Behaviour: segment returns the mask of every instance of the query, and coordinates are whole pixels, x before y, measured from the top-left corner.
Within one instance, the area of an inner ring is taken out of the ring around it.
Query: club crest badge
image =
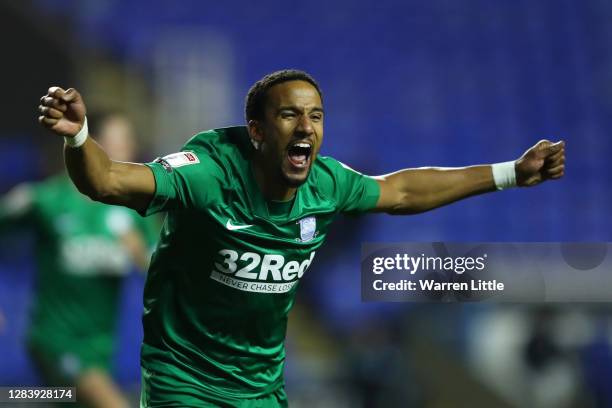
[[[302,242],[306,242],[311,240],[314,238],[316,230],[316,219],[313,215],[299,220],[300,228],[300,237]]]

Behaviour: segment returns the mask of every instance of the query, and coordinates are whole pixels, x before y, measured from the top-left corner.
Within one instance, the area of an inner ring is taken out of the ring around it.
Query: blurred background
[[[290,319],[286,376],[289,402],[296,407],[612,407],[612,308],[607,304],[434,304],[362,303],[360,297],[360,243],[365,242],[428,241],[612,241],[612,170],[612,3],[604,0],[539,0],[321,1],[298,2],[230,0],[221,2],[137,0],[0,0],[2,107],[0,126],[0,195],[22,182],[40,181],[62,169],[62,142],[40,129],[36,121],[38,101],[50,85],[79,88],[89,108],[125,111],[136,125],[141,162],[175,151],[198,130],[243,123],[243,100],[250,85],[269,72],[285,68],[305,69],[319,81],[324,93],[326,128],[322,151],[367,174],[380,174],[407,167],[465,165],[513,160],[541,138],[566,140],[567,161],[565,179],[526,190],[512,190],[470,199],[429,213],[410,217],[371,216],[339,219],[323,250],[300,284],[298,301]],[[32,255],[32,235],[27,232],[0,237],[0,385],[34,385],[41,381],[22,344],[36,278]],[[123,280],[114,374],[122,389],[134,396],[139,392],[140,319],[143,277],[132,273]]]

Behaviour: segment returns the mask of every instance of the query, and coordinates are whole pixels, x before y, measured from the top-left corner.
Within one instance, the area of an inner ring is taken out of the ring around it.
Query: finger
[[[44,106],[52,107],[63,112],[67,111],[67,105],[58,99],[51,97],[45,96],[41,98],[41,104]]]
[[[47,127],[51,127],[55,125],[58,121],[58,119],[50,118],[49,118],[45,116],[39,116],[38,118],[38,122],[43,125]]]
[[[546,169],[545,172],[548,176],[552,176],[560,172],[563,172],[565,167],[564,164],[560,164],[560,165]]]
[[[48,107],[40,105],[39,105],[38,109],[40,113],[44,116],[60,119],[62,116],[63,118],[63,113],[60,111],[53,108]]]
[[[546,160],[549,162],[553,162],[559,160],[560,158],[564,158],[565,154],[565,150],[563,149],[562,149],[557,152],[547,157]]]
[[[60,98],[64,95],[65,91],[64,89],[56,86],[53,86],[48,89],[48,96],[57,97],[55,98]]]
[[[541,146],[541,151],[544,155],[546,157],[550,156],[560,151],[564,148],[565,142],[563,141],[559,141],[559,142],[552,144],[544,145],[544,143],[542,148]]]
[[[564,176],[564,172],[562,171],[563,172],[556,173],[556,174],[549,177],[551,179],[558,179]]]
[[[75,101],[79,96],[78,92],[73,88],[68,88],[70,89],[67,89],[63,96],[61,98],[64,102],[69,103]]]
[[[561,156],[561,157],[554,161],[551,161],[547,160],[544,166],[546,169],[550,169],[556,167],[565,163],[565,157]]]
[[[58,119],[62,118],[64,113],[56,109],[44,106],[39,106],[39,110],[44,116],[53,118]]]

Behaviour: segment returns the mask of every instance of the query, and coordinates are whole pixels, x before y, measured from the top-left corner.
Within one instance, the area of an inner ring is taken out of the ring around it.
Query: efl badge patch
[[[311,240],[314,238],[316,230],[316,220],[314,216],[310,216],[302,219],[299,221],[300,227],[300,237],[302,242],[306,242]]]
[[[174,153],[163,157],[162,159],[173,168],[177,168],[182,166],[199,163],[199,160],[195,153],[191,152],[177,152],[179,153]]]

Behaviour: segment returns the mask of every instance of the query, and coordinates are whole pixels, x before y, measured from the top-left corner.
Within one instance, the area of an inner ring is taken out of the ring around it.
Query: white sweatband
[[[517,186],[516,185],[516,180],[515,161],[507,161],[509,162],[496,163],[491,165],[494,181],[497,189],[501,190]]]
[[[88,130],[87,117],[85,117],[83,125],[80,131],[73,137],[64,137],[66,145],[72,148],[78,148],[84,144],[88,136]]]

